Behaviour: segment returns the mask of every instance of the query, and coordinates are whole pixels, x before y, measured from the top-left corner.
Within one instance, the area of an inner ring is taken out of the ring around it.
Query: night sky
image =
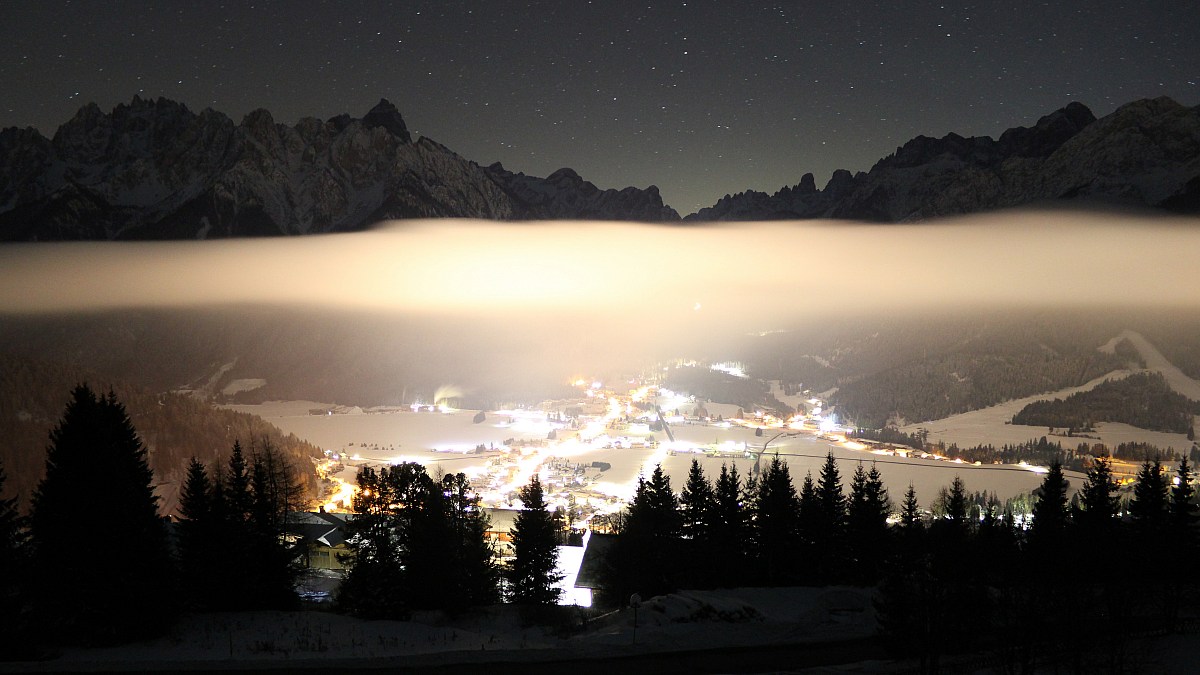
[[[602,187],[659,185],[665,201],[685,215],[741,189],[775,190],[812,171],[821,187],[836,167],[862,171],[916,134],[997,135],[1078,99],[1100,116],[1133,99],[1166,95],[1188,105],[1200,105],[1200,3],[1194,0],[1007,2],[811,2],[621,1],[352,3],[348,2],[73,2],[47,1],[4,2],[0,30],[0,126],[36,126],[49,135],[89,100],[107,110],[138,95],[180,100],[196,111],[210,106],[238,120],[253,108],[268,108],[281,123],[348,112],[360,118],[382,97],[395,102],[413,132],[432,138],[482,165],[498,160],[511,170],[544,176],[565,165]]]

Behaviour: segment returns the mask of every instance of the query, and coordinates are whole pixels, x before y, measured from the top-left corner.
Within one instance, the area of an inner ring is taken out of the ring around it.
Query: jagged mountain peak
[[[369,111],[363,119],[364,126],[369,129],[381,127],[405,143],[411,142],[411,136],[400,113],[394,105],[384,97]]]
[[[275,122],[272,113],[264,108],[257,108],[246,114],[242,119],[241,126],[253,130],[265,130],[269,129],[273,131],[275,126]]]
[[[1179,113],[1190,110],[1195,110],[1195,108],[1189,108],[1179,103],[1169,96],[1159,96],[1159,97],[1140,99],[1129,102],[1118,107],[1114,114],[1129,115],[1156,115],[1172,113]]]
[[[1009,129],[1002,133],[998,141],[999,150],[1007,156],[1044,158],[1049,156],[1066,142],[1095,121],[1095,116],[1087,106],[1078,102],[1073,102],[1062,108],[1040,118],[1033,127],[1018,127]]]
[[[198,238],[251,235],[255,236],[357,230],[387,218],[452,217],[503,219],[596,218],[620,220],[678,220],[678,214],[663,205],[657,189],[601,190],[568,168],[545,179],[522,175],[515,179],[499,165],[486,170],[425,136],[414,142],[397,107],[383,98],[360,121],[344,114],[329,119],[303,118],[291,126],[279,123],[268,109],[249,111],[237,125],[224,114],[206,108],[199,116],[172,100],[135,98],[106,114],[95,104],[86,105],[47,142],[37,134],[5,129],[0,141],[0,240],[123,238]]]
[[[581,182],[583,179],[577,172],[570,168],[565,167],[557,170],[550,174],[547,178],[548,181],[554,182],[563,181],[561,180]]]
[[[816,192],[815,181],[814,175],[810,172],[803,175],[799,183],[795,186],[795,190],[803,194],[807,194]]]
[[[85,105],[48,140],[34,130],[4,129],[0,134],[0,240],[104,238],[182,238],[322,232],[362,229],[381,219],[421,217],[674,221],[680,216],[663,202],[658,187],[601,189],[567,167],[542,178],[511,172],[498,162],[484,168],[424,136],[414,142],[397,107],[383,98],[360,121],[344,113],[324,121],[307,117],[290,126],[278,123],[268,109],[253,110],[238,123],[209,108],[198,115],[171,99],[135,97],[106,114],[95,104]],[[726,197],[688,219],[719,220],[837,218],[899,222],[1016,206],[1053,199],[1087,199],[1192,212],[1200,210],[1200,111],[1164,97],[1131,102],[1098,120],[1082,103],[1073,102],[1041,118],[1032,126],[1009,129],[998,137],[917,136],[866,172],[835,171],[822,190],[811,173],[772,195],[751,189]]]
[[[519,207],[525,218],[538,219],[567,219],[630,220],[646,222],[671,222],[680,220],[679,213],[663,203],[658,187],[652,185],[644,189],[629,187],[621,189],[602,189],[581,177],[575,170],[563,167],[543,179],[506,170],[498,161],[485,169],[492,179]]]

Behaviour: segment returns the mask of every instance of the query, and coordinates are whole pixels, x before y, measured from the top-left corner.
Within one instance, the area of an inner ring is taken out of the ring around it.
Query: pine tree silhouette
[[[354,500],[355,517],[348,529],[354,556],[346,560],[351,568],[339,591],[339,603],[348,611],[366,617],[402,618],[415,609],[442,609],[452,611],[494,602],[499,596],[499,574],[494,551],[484,536],[490,524],[478,498],[463,473],[447,474],[437,481],[430,477],[423,466],[412,462],[379,469],[363,468],[358,473],[358,491]]]
[[[556,543],[556,528],[552,514],[547,510],[542,487],[538,476],[534,475],[528,484],[520,489],[519,494],[523,507],[517,516],[510,532],[515,556],[505,573],[508,583],[508,598],[512,603],[534,605],[552,605],[558,602],[560,591],[556,586],[563,578],[556,570],[558,555]]]
[[[75,388],[61,420],[51,433],[46,462],[46,474],[33,495],[31,519],[37,616],[43,634],[78,643],[113,643],[163,631],[173,614],[172,565],[164,524],[157,512],[157,503],[145,449],[124,408],[113,393],[98,398],[86,384]]]
[[[20,583],[27,575],[26,560],[28,551],[24,519],[20,515],[16,497],[4,498],[6,474],[0,463],[0,616],[5,617],[6,630],[0,630],[0,660],[27,655],[27,638],[26,633],[29,629],[24,612],[24,589]]]
[[[221,525],[219,511],[214,505],[214,492],[213,484],[204,465],[193,457],[190,462],[180,496],[179,510],[181,519],[177,526],[178,552],[181,584],[188,606],[199,609],[220,607],[219,598],[221,594],[220,571],[224,562],[221,558],[224,547],[221,540]]]
[[[774,456],[760,477],[758,494],[754,506],[753,532],[757,561],[764,584],[771,585],[784,585],[796,581],[796,574],[803,563],[800,521],[800,501],[793,484],[787,464]]]

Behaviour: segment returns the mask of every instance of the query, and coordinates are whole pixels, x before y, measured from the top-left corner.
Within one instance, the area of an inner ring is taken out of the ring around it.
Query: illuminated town
[[[536,473],[546,488],[550,508],[561,508],[575,528],[593,525],[593,518],[621,511],[633,493],[639,476],[647,476],[660,463],[680,486],[693,457],[712,476],[723,463],[735,466],[742,475],[756,475],[762,454],[822,458],[829,450],[864,461],[888,456],[914,461],[957,462],[900,445],[848,438],[850,429],[838,423],[837,413],[811,392],[786,397],[775,382],[772,394],[799,412],[785,417],[773,410],[746,410],[736,405],[699,401],[656,384],[636,380],[611,383],[582,378],[571,382],[579,395],[571,399],[547,401],[536,407],[481,412],[454,409],[447,400],[413,404],[407,408],[352,409],[353,414],[400,416],[410,425],[423,418],[443,417],[505,436],[505,442],[454,442],[451,438],[430,447],[389,456],[390,447],[362,444],[328,449],[316,468],[323,485],[322,508],[329,512],[350,511],[358,467],[411,461],[447,471],[461,471],[469,477],[487,507],[504,509],[521,508],[515,493]],[[713,364],[710,368],[745,377],[727,364]],[[1041,473],[1045,468],[1021,465],[1030,472]],[[338,409],[322,412],[336,417]]]

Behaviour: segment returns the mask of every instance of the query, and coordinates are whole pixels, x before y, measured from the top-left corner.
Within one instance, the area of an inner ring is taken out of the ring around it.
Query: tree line
[[[1079,442],[1073,449],[1057,441],[1051,441],[1045,436],[1022,443],[1006,444],[998,447],[990,444],[984,444],[963,448],[954,443],[949,444],[939,441],[929,441],[927,433],[922,430],[912,433],[902,432],[892,426],[881,429],[855,429],[849,436],[889,444],[904,446],[950,459],[960,459],[966,462],[988,464],[1014,464],[1022,462],[1044,466],[1057,462],[1069,470],[1087,471],[1098,457],[1109,457],[1125,461],[1139,462],[1156,459],[1165,462],[1174,462],[1184,455],[1194,464],[1200,461],[1200,448],[1194,443],[1186,453],[1180,453],[1171,447],[1161,448],[1153,444],[1139,441],[1122,442],[1110,447],[1102,443]]]
[[[442,610],[454,613],[504,600],[533,607],[554,605],[558,601],[560,574],[556,572],[559,523],[547,508],[541,483],[536,474],[518,493],[523,505],[511,531],[514,557],[503,567],[486,535],[492,524],[463,472],[431,477],[422,464],[403,463],[379,468],[362,467],[357,475],[358,490],[353,499],[354,518],[349,522],[347,534],[352,551],[343,558],[350,568],[337,593],[338,609],[365,618],[406,619],[414,610]]]
[[[1172,433],[1187,434],[1192,428],[1194,415],[1200,413],[1200,404],[1172,390],[1161,373],[1136,373],[1121,379],[1105,381],[1088,391],[1074,393],[1064,399],[1042,400],[1030,403],[1013,416],[1012,424],[1066,428],[1072,432],[1091,431],[1097,422],[1120,422],[1141,428]]]
[[[631,503],[612,525],[618,535],[607,570],[605,589],[610,601],[619,601],[635,592],[647,597],[679,588],[708,588],[734,586],[775,586],[853,583],[869,585],[878,579],[882,560],[880,548],[892,506],[878,469],[858,464],[850,481],[849,496],[845,495],[837,461],[829,454],[817,478],[806,474],[798,490],[786,462],[777,456],[771,459],[758,477],[742,478],[735,467],[723,465],[717,478],[710,482],[697,460],[693,460],[685,485],[677,496],[660,464],[648,478],[639,477]]]
[[[885,425],[894,414],[911,421],[939,419],[1001,402],[1081,384],[1126,366],[1126,359],[1121,355],[1098,352],[1092,346],[1065,341],[1048,351],[1042,344],[1014,336],[998,336],[990,340],[977,335],[974,340],[943,353],[931,353],[841,384],[833,399],[846,419],[857,425],[879,428]]]
[[[226,465],[207,468],[193,457],[183,488],[177,529],[160,514],[156,485],[144,445],[125,408],[114,393],[98,394],[85,384],[74,388],[60,421],[50,433],[43,476],[33,492],[28,516],[21,515],[16,498],[0,499],[0,614],[6,618],[5,630],[0,632],[0,653],[7,658],[34,658],[65,645],[106,645],[161,634],[183,609],[282,609],[294,606],[295,553],[285,536],[288,514],[307,504],[307,493],[289,459],[265,438],[246,455],[236,441]],[[0,496],[4,493],[4,472],[0,466]]]
[[[796,490],[786,463],[776,456],[758,478],[743,480],[725,465],[712,483],[694,460],[685,486],[677,495],[660,466],[638,484],[632,502],[614,523],[619,533],[609,560],[606,583],[609,603],[620,604],[634,592],[646,597],[682,588],[845,584],[877,587],[876,610],[883,637],[897,654],[920,658],[924,669],[934,671],[943,653],[990,650],[1015,670],[1029,672],[1048,661],[1083,672],[1096,666],[1095,658],[1118,664],[1130,658],[1128,634],[1148,627],[1168,631],[1177,626],[1181,607],[1196,600],[1197,588],[1191,576],[1182,571],[1197,553],[1195,474],[1185,457],[1173,477],[1158,460],[1143,462],[1130,495],[1122,499],[1107,457],[1096,458],[1072,500],[1061,462],[1053,462],[1032,499],[1032,515],[1021,518],[992,499],[981,502],[958,476],[923,510],[911,484],[895,508],[876,468],[857,464],[845,494],[836,460],[829,454],[816,480],[809,473]],[[1088,654],[1080,646],[1103,636],[1103,647]]]
[[[147,451],[125,408],[113,392],[99,395],[86,385],[76,386],[47,446],[44,475],[35,488],[28,516],[22,514],[16,497],[6,497],[6,474],[0,463],[0,615],[6,618],[0,641],[1,658],[37,658],[65,645],[97,646],[161,635],[182,611],[237,611],[297,608],[296,581],[301,570],[304,543],[294,536],[289,516],[308,508],[307,490],[288,458],[266,437],[245,448],[236,440],[225,460],[207,464],[192,457],[180,493],[177,523],[162,515]],[[516,556],[502,567],[485,533],[491,525],[463,473],[432,477],[418,464],[404,464],[378,469],[363,467],[347,536],[351,542],[350,571],[337,596],[340,610],[366,617],[400,617],[415,609],[461,610],[503,599],[539,608],[558,602],[557,548],[560,524],[548,509],[537,476],[518,492],[524,506],[511,531]]]
[[[103,390],[112,389],[125,408],[147,450],[148,463],[159,481],[157,492],[161,498],[160,506],[165,513],[175,513],[190,458],[195,457],[208,464],[221,461],[235,440],[267,440],[298,469],[298,477],[309,491],[316,491],[317,479],[310,459],[322,456],[319,448],[279,429],[257,416],[220,408],[189,395],[157,392],[73,366],[0,355],[0,460],[7,468],[9,491],[21,496],[24,507],[29,506],[29,498],[44,473],[43,455],[29,450],[44,447],[48,431],[53,428],[69,400],[69,394],[78,382],[104,383]]]
[[[759,476],[744,479],[728,465],[711,481],[696,460],[678,494],[660,465],[638,481],[632,501],[612,522],[618,534],[607,562],[603,600],[617,605],[634,592],[648,597],[681,588],[850,584],[878,588],[877,613],[885,639],[901,654],[915,655],[934,665],[942,653],[990,648],[1022,669],[1032,669],[1047,654],[1067,654],[1086,637],[1103,636],[1106,658],[1122,659],[1130,626],[1176,626],[1181,607],[1195,597],[1194,581],[1178,572],[1196,555],[1196,508],[1191,465],[1182,459],[1173,480],[1159,460],[1143,462],[1129,498],[1122,501],[1107,458],[1095,459],[1080,490],[1072,500],[1061,462],[1053,461],[1033,499],[1031,519],[1024,519],[970,493],[958,477],[924,510],[911,484],[895,507],[876,467],[859,462],[845,487],[838,462],[830,452],[816,477],[806,474],[797,488],[786,462],[773,456]],[[14,498],[0,499],[0,612],[13,619],[1,635],[5,654],[23,655],[48,644],[108,644],[161,632],[179,610],[286,608],[297,602],[292,588],[297,552],[289,548],[285,524],[301,493],[285,460],[264,443],[247,454],[235,442],[227,462],[206,466],[195,459],[189,465],[175,547],[158,506],[145,448],[115,394],[99,395],[81,384],[49,438],[45,476],[36,489],[29,518],[21,518]],[[350,529],[350,571],[338,595],[340,609],[362,617],[400,618],[420,609],[459,611],[500,600],[541,607],[556,602],[556,529],[536,475],[519,493],[524,507],[513,528],[514,559],[502,567],[484,535],[490,524],[464,474],[430,475],[417,463],[361,469]]]

